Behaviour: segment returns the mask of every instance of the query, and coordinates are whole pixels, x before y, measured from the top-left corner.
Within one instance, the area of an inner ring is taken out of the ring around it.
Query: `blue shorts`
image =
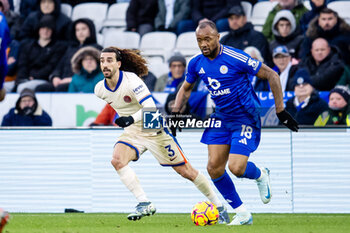
[[[219,145],[221,144],[230,145],[230,154],[239,154],[248,156],[257,149],[260,142],[261,128],[257,128],[255,125],[257,124],[236,124],[229,129],[224,127],[218,129],[212,128],[206,128],[202,136],[201,142],[208,145]]]

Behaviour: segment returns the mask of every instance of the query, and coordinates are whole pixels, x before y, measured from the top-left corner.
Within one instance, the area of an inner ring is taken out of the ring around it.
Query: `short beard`
[[[212,52],[208,55],[206,55],[202,54],[206,57],[211,58],[215,58],[215,56],[219,48],[220,47],[216,47],[216,48],[212,50]]]

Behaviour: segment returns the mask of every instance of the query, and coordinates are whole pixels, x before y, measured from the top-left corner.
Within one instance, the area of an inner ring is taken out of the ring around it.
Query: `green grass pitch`
[[[130,221],[126,219],[127,214],[113,213],[86,213],[58,214],[40,214],[18,213],[11,213],[11,217],[10,221],[6,226],[2,233],[103,233],[185,233],[206,232],[221,233],[225,232],[244,233],[350,233],[350,214],[253,214],[253,225],[249,226],[228,226],[224,225],[204,226],[205,227],[195,226],[191,221],[190,214],[156,214],[150,217],[145,217],[138,221]]]

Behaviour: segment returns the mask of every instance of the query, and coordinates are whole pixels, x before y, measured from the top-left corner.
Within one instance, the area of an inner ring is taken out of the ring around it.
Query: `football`
[[[219,213],[215,205],[209,201],[202,201],[204,202],[199,202],[193,207],[191,215],[192,222],[198,226],[215,225],[218,221],[219,217]]]

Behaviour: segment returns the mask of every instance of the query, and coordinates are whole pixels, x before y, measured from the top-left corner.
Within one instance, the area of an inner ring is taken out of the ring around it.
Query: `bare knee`
[[[225,167],[223,166],[215,166],[214,164],[208,163],[207,168],[208,173],[212,179],[214,179],[218,178],[223,175],[225,171]]]
[[[119,156],[115,156],[117,157],[113,157],[111,161],[111,163],[116,170],[119,170],[124,167],[128,164],[127,162],[122,160]]]
[[[243,175],[245,171],[245,166],[246,168],[245,164],[231,163],[230,163],[228,167],[229,167],[229,169],[235,176],[239,177],[243,176]]]

